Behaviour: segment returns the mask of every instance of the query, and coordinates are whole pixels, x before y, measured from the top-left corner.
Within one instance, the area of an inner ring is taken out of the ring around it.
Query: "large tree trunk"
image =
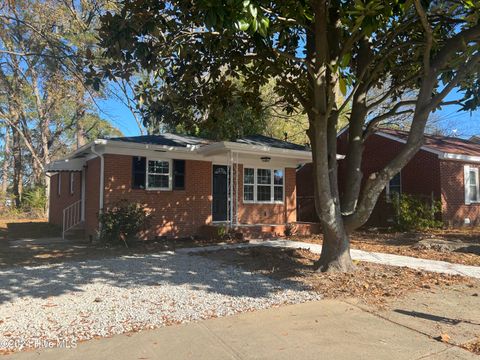
[[[355,270],[350,254],[350,245],[348,236],[343,227],[344,226],[334,226],[322,222],[323,236],[323,244],[320,259],[315,264],[316,270],[323,272],[333,272],[337,271],[348,272]]]
[[[4,150],[4,160],[2,168],[2,181],[1,190],[2,194],[6,194],[8,190],[8,185],[10,169],[10,130],[8,126],[5,127]]]
[[[12,187],[15,205],[18,209],[21,205],[23,189],[23,170],[22,151],[20,135],[17,129],[13,129],[13,171],[13,180]]]

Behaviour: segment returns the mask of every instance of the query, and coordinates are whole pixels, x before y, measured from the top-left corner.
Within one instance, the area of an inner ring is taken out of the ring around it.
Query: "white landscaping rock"
[[[74,262],[36,267],[17,267],[0,271],[0,340],[13,339],[27,340],[44,339],[71,341],[87,340],[97,336],[104,336],[221,316],[286,304],[297,303],[319,299],[319,294],[309,291],[298,283],[278,281],[206,258],[184,254],[161,253],[156,254]]]

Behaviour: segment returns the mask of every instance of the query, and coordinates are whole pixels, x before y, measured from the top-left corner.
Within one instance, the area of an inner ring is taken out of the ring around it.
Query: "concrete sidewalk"
[[[357,307],[337,300],[326,300],[315,302],[287,306],[194,323],[167,327],[129,335],[120,335],[105,339],[95,340],[80,344],[76,349],[53,349],[36,352],[24,352],[4,357],[7,359],[41,359],[46,360],[67,359],[107,359],[115,357],[116,360],[137,359],[284,359],[386,359],[392,360],[403,359],[476,359],[475,355],[462,349],[439,342],[415,331],[376,316]]]
[[[416,269],[449,274],[480,278],[480,267],[457,264],[441,261],[431,260],[411,257],[384,253],[369,252],[355,249],[351,249],[351,253],[352,259],[362,261],[394,266],[407,267]],[[317,254],[321,253],[322,245],[288,240],[254,240],[247,243],[241,244],[221,245],[209,246],[201,248],[191,248],[179,249],[175,251],[188,253],[199,252],[209,250],[216,250],[234,248],[240,248],[256,246],[264,246],[288,248],[300,248],[309,250]]]

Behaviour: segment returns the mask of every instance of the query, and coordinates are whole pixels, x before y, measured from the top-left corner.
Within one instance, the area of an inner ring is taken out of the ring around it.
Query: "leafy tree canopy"
[[[261,88],[273,80],[279,107],[288,114],[300,109],[308,118],[308,136],[312,146],[316,209],[324,230],[325,240],[318,266],[323,270],[352,268],[349,252],[348,233],[366,222],[380,194],[387,183],[420,149],[429,115],[436,109],[454,103],[468,111],[479,107],[479,83],[480,2],[470,0],[357,0],[353,1],[327,0],[296,1],[232,0],[181,0],[162,2],[154,0],[123,0],[119,11],[104,15],[100,32],[101,44],[109,61],[98,73],[106,78],[128,77],[140,71],[148,73],[148,80],[138,84],[138,94],[146,122],[162,121],[173,124],[207,123],[215,118],[211,109],[230,102],[226,99],[240,98],[254,110],[262,105]],[[365,139],[379,126],[394,117],[406,114],[411,116],[410,133],[406,145],[382,170],[367,179],[359,172]],[[347,164],[346,189],[341,193],[337,182],[336,133],[340,116],[349,107],[349,145],[345,160]],[[454,88],[459,97],[449,102],[444,99]],[[183,108],[174,104],[180,104],[187,98],[190,106]]]

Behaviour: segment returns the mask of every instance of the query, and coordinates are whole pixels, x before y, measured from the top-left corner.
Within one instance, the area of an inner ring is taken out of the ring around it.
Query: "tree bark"
[[[11,147],[10,140],[10,127],[6,125],[5,129],[4,148],[4,160],[2,168],[2,181],[1,190],[2,194],[6,194],[8,190],[8,186],[10,169],[10,151],[11,153],[10,145]]]
[[[349,253],[348,237],[344,230],[340,204],[337,176],[336,145],[336,128],[338,116],[336,110],[334,86],[337,81],[336,74],[332,74],[329,68],[331,51],[329,47],[328,27],[333,25],[328,22],[328,5],[326,1],[318,1],[314,3],[315,21],[307,39],[307,57],[314,65],[314,76],[310,76],[310,93],[309,97],[311,108],[307,109],[310,126],[307,133],[310,139],[312,147],[313,172],[314,176],[315,205],[316,211],[321,223],[324,236],[322,251],[319,261],[315,264],[317,271],[350,271],[354,268]]]
[[[13,168],[14,172],[13,175],[12,190],[14,198],[15,207],[20,208],[22,200],[23,186],[23,167],[22,154],[21,139],[18,130],[13,129],[13,153]]]

